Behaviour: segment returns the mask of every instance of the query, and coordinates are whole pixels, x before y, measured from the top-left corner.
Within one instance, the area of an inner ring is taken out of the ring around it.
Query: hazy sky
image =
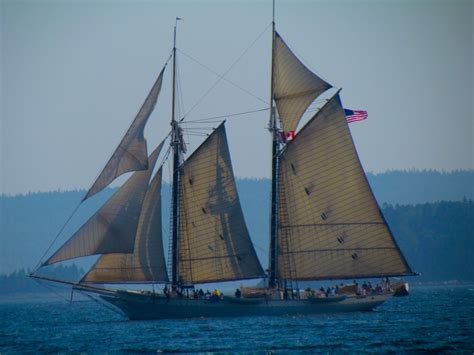
[[[182,16],[178,31],[178,57],[184,112],[190,109],[217,78],[186,57],[182,51],[222,74],[263,31],[268,29],[227,75],[230,80],[266,101],[269,95],[271,1],[40,1],[0,0],[1,4],[1,193],[21,193],[30,191],[79,188],[88,188],[104,165],[138,110],[171,50],[174,19]],[[391,169],[473,169],[473,64],[474,54],[473,1],[400,0],[382,1],[289,1],[277,0],[276,19],[277,29],[292,49],[313,69],[334,86],[344,88],[340,96],[346,108],[369,110],[369,120],[350,124],[355,143],[366,171],[379,172]],[[268,111],[229,119],[227,129],[236,176],[267,178],[270,174],[270,136],[266,130]],[[188,116],[189,120],[265,108],[264,103],[222,81]],[[167,71],[161,97],[145,131],[151,149],[169,132],[171,71]],[[189,136],[191,151],[203,137]]]

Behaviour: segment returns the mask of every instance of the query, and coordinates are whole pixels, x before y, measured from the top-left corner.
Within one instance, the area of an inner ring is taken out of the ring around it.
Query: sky
[[[42,0],[0,0],[1,42],[0,193],[7,194],[88,188],[105,164],[130,124],[173,48],[173,26],[177,16],[184,19],[178,23],[177,48],[180,117],[187,113],[187,121],[267,108],[269,99],[272,1],[208,1]],[[449,0],[334,0],[294,1],[276,0],[276,29],[305,64],[334,86],[342,89],[341,98],[345,108],[368,110],[369,119],[349,125],[364,169],[375,173],[393,169],[426,169],[449,170],[474,168],[473,150],[474,8],[473,1]],[[268,123],[268,110],[247,115],[229,117],[226,124],[235,174],[239,177],[265,178],[270,176],[270,135],[265,128]],[[171,66],[168,66],[159,100],[145,131],[150,151],[168,134],[171,112]],[[217,124],[189,124],[186,136],[190,153],[205,138],[192,132],[204,132]],[[219,78],[204,67],[225,75],[233,84],[222,80],[202,99]]]

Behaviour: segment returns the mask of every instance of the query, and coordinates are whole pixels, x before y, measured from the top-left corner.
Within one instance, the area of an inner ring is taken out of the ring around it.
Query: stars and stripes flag
[[[366,119],[368,116],[367,111],[361,110],[356,110],[344,109],[345,115],[346,115],[346,119],[348,123],[359,121]]]

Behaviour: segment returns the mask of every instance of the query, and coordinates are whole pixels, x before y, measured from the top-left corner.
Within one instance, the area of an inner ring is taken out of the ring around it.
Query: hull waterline
[[[348,312],[364,312],[372,310],[385,302],[390,295],[374,295],[363,297],[352,296],[336,302],[316,302],[306,299],[284,300],[267,300],[263,299],[249,303],[244,302],[240,303],[226,299],[213,302],[208,299],[184,299],[159,297],[152,295],[124,292],[118,292],[112,296],[102,294],[101,298],[117,307],[131,320],[172,319],[206,317],[204,318],[221,317],[265,316],[301,315]]]

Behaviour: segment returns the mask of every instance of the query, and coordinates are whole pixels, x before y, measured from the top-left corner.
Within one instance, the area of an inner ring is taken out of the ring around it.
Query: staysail
[[[161,193],[162,169],[160,168],[152,180],[146,194],[141,212],[135,239],[134,253],[112,254],[102,255],[88,273],[82,278],[81,282],[104,283],[147,282],[168,282],[168,277],[164,255],[162,238]]]
[[[148,119],[155,107],[162,85],[163,75],[165,66],[159,75],[146,99],[131,125],[117,148],[97,179],[87,193],[83,201],[104,189],[107,186],[117,177],[127,172],[134,171],[144,170],[148,168],[148,159],[146,141],[144,137],[144,129]]]
[[[307,68],[292,52],[277,32],[275,34],[273,73],[274,97],[283,130],[288,131],[294,130],[297,126],[302,116],[310,104],[322,93],[333,86],[319,77]]]
[[[255,252],[245,223],[236,188],[227,141],[224,124],[221,124],[189,158],[182,165],[180,171],[180,179],[179,274],[181,283],[199,283],[256,278],[263,277],[264,273]]]
[[[43,266],[78,257],[102,254],[115,253],[130,253],[134,251],[135,238],[140,215],[143,203],[153,169],[164,142],[162,142],[149,157],[149,166],[147,170],[135,172],[107,201],[78,231],[43,264]]]
[[[357,155],[338,94],[337,94],[306,124],[281,154],[279,167],[278,228],[278,278],[283,279],[306,280],[408,275],[413,273],[394,240],[369,186]]]

